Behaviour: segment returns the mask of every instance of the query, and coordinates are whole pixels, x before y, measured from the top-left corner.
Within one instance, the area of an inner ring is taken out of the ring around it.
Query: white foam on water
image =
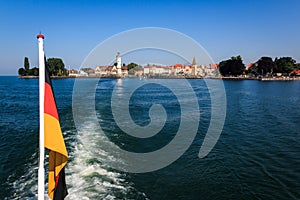
[[[9,176],[7,181],[9,185],[13,191],[11,197],[4,199],[36,199],[37,197],[37,182],[38,178],[37,174],[38,170],[38,163],[36,158],[37,156],[37,152],[35,152],[31,157],[29,160],[33,160],[33,163],[27,163],[24,167],[26,173],[24,174],[20,177],[16,177],[16,173]],[[13,182],[12,179],[16,179]]]
[[[92,122],[93,120],[86,119],[84,123],[81,126],[83,131],[69,130],[63,132],[64,137],[69,150],[69,160],[66,166],[66,181],[69,195],[65,199],[88,199],[133,199],[137,196],[141,196],[146,198],[144,194],[136,190],[133,186],[133,184],[125,180],[127,174],[114,170],[109,167],[109,163],[114,162],[122,162],[121,158],[116,158],[106,149],[115,144],[102,134],[100,134],[99,125]],[[17,177],[17,175],[13,174],[9,177],[8,182],[9,186],[14,190],[10,197],[5,199],[37,199],[37,185],[38,179],[37,175],[38,169],[38,152],[35,152],[30,158],[28,163],[24,166],[25,172],[21,177]],[[47,182],[48,156],[46,153],[45,164],[45,199],[48,199],[47,192]]]
[[[96,130],[95,125],[86,123],[84,126],[86,131],[77,135],[63,132],[65,139],[69,139],[73,136],[73,142],[69,145],[73,147],[71,152],[69,152],[69,161],[66,167],[66,181],[69,195],[65,199],[116,199],[114,193],[124,194],[124,199],[129,190],[137,191],[127,183],[126,184],[124,179],[125,175],[110,169],[106,164],[109,161],[115,161],[117,160],[98,145],[104,142],[109,142],[102,137]],[[37,152],[32,155],[34,163],[28,163],[24,166],[26,173],[20,177],[16,178],[14,174],[10,176],[8,182],[11,179],[16,179],[15,181],[11,181],[10,186],[14,191],[11,197],[5,199],[37,199],[37,170],[38,172]],[[47,171],[45,175],[46,180],[45,185],[45,199],[48,199],[47,192]],[[48,162],[48,157],[45,160],[45,170],[47,170]]]
[[[69,162],[66,168],[66,179],[69,194],[66,199],[117,199],[114,195],[115,192],[126,194],[131,187],[125,183],[124,177],[125,175],[112,170],[104,164],[116,159],[107,153],[104,149],[101,149],[101,142],[110,142],[97,132],[97,126],[91,123],[86,122],[84,125],[84,131],[78,134],[76,140],[76,145],[74,145],[74,151],[70,152],[70,156],[73,160]]]

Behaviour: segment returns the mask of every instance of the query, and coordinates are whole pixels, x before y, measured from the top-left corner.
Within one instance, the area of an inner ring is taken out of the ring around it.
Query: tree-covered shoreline
[[[243,61],[241,56],[234,56],[227,60],[219,62],[219,71],[222,76],[235,76],[246,75],[254,77],[260,76],[265,77],[270,77],[280,75],[287,76],[296,75],[295,71],[300,69],[300,63],[296,63],[296,61],[291,57],[279,57],[281,58],[276,57],[274,60],[270,57],[265,56],[261,57],[257,62],[251,63],[246,67]]]
[[[64,76],[68,76],[68,72],[61,58],[48,58],[45,63],[45,64],[48,68],[51,76],[57,76],[59,77]],[[24,60],[24,67],[18,69],[18,75],[24,77],[35,77],[39,76],[39,68],[35,67],[30,69],[30,66],[28,57],[25,57]]]
[[[243,63],[243,58],[240,55],[236,56],[232,56],[230,59],[222,61],[218,64],[218,68],[219,74],[223,77],[237,77],[241,76],[246,77],[262,77],[295,76],[300,74],[300,63],[296,63],[296,61],[291,57],[276,57],[274,60],[270,57],[264,56],[259,59],[255,62],[251,63],[247,66]],[[69,75],[67,70],[61,58],[48,58],[45,63],[49,70],[51,76],[56,77],[66,77]],[[18,75],[21,77],[38,77],[39,73],[39,69],[36,67],[30,69],[29,59],[26,56],[24,59],[24,67],[18,69]],[[142,68],[140,66],[134,63],[130,63],[128,66],[129,74],[134,73],[135,70],[139,70]]]

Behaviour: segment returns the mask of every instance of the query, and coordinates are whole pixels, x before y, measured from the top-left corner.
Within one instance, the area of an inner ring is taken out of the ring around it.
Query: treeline
[[[131,63],[127,65],[128,70],[128,74],[133,75],[138,71],[142,69],[143,68],[139,65],[133,62],[131,62]]]
[[[289,76],[295,69],[300,69],[300,63],[296,63],[296,61],[291,57],[283,57],[277,58],[277,56],[274,60],[270,57],[262,57],[257,61],[255,63],[251,63],[246,69],[246,67],[242,60],[241,56],[234,56],[229,59],[224,61],[219,62],[219,72],[224,76],[238,76],[242,75],[263,76],[271,76],[279,73],[283,75]]]
[[[61,58],[48,58],[46,61],[45,65],[48,67],[51,76],[68,76],[68,72]],[[28,57],[25,57],[24,60],[24,67],[18,69],[18,74],[21,76],[38,76],[39,74],[39,68],[35,67],[30,69],[30,66]]]

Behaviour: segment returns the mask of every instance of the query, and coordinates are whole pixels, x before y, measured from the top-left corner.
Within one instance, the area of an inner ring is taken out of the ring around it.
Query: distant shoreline
[[[38,76],[18,76],[19,79],[37,79],[40,77]],[[71,78],[75,78],[77,77],[67,76],[51,76],[52,79],[62,79]]]
[[[300,77],[206,77],[202,78],[190,77],[179,77],[181,76],[176,77],[172,76],[171,77],[163,76],[165,77],[159,76],[155,76],[151,77],[145,77],[148,79],[213,79],[232,80],[249,80],[268,81],[300,81]],[[127,77],[107,76],[103,77],[95,76],[77,76],[79,77],[71,76],[51,76],[52,79],[65,79],[74,78],[72,79],[78,78],[82,79],[87,78],[110,78],[114,79],[125,78],[140,78],[138,77]],[[35,79],[39,78],[39,76],[18,76],[19,79]]]
[[[267,81],[299,81],[300,79],[300,77],[220,77],[222,78],[217,78],[215,79],[230,80],[250,80]]]

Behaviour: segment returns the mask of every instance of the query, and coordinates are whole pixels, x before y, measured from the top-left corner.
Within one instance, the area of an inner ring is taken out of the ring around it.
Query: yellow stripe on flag
[[[45,113],[44,115],[45,129],[45,148],[49,149],[50,150],[49,155],[49,163],[48,184],[48,194],[51,199],[53,199],[53,197],[55,189],[55,178],[66,164],[67,163],[68,155],[61,130],[59,121],[54,117],[50,115]]]

